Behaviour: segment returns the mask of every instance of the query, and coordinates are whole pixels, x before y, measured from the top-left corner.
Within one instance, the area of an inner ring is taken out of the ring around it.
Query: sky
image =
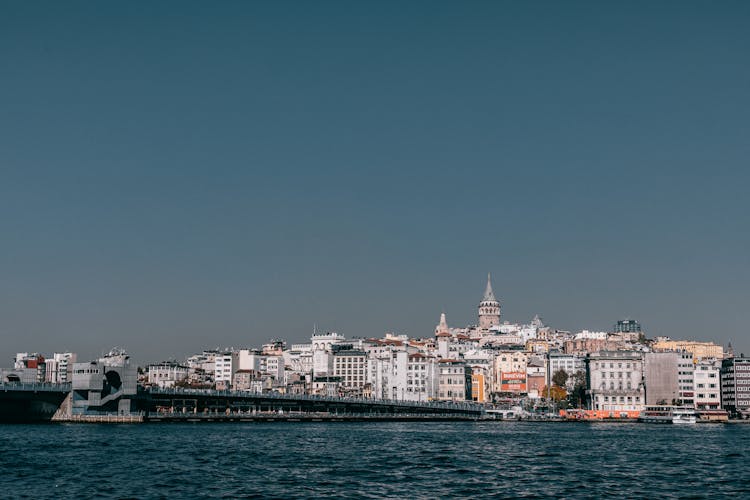
[[[121,345],[140,363],[181,358],[205,348],[258,346],[272,337],[301,343],[316,329],[356,337],[380,336],[388,330],[413,336],[430,336],[442,310],[452,327],[473,324],[489,271],[506,321],[527,322],[538,313],[549,326],[567,330],[607,330],[624,317],[640,320],[647,335],[716,341],[750,354],[750,337],[742,311],[750,305],[750,203],[748,199],[750,144],[750,4],[746,2],[394,2],[16,2],[0,5],[0,366],[10,366],[15,352],[75,351],[83,360]]]

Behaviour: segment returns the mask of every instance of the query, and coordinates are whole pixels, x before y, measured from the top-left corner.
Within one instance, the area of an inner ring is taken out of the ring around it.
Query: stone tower
[[[495,297],[492,289],[491,280],[491,276],[489,273],[485,292],[483,298],[480,303],[478,308],[479,328],[483,330],[488,330],[491,326],[499,324],[501,314],[500,310],[501,306],[499,301]]]

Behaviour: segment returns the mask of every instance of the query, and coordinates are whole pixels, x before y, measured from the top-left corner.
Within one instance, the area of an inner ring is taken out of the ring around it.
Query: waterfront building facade
[[[697,410],[717,410],[721,409],[721,361],[712,359],[704,359],[696,363],[693,373],[694,379],[694,405]]]
[[[616,412],[641,411],[645,404],[645,393],[642,381],[643,373],[643,358],[641,353],[628,351],[603,351],[590,354],[586,360],[589,402],[590,409]]]
[[[677,403],[680,395],[680,388],[678,378],[678,368],[680,364],[681,358],[679,354],[675,352],[651,352],[644,354],[644,373],[643,377],[646,401],[646,405],[669,405]]]
[[[721,379],[721,385],[722,403],[723,407],[731,416],[750,415],[750,357],[735,357],[722,360],[720,375]]]

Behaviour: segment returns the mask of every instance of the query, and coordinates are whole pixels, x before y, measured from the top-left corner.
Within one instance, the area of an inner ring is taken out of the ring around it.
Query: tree
[[[554,401],[558,402],[567,398],[567,391],[562,387],[556,386],[554,385],[550,387],[544,387],[539,393],[545,397],[547,397],[549,391],[549,397]]]
[[[579,408],[583,407],[583,404],[586,398],[586,392],[587,386],[586,379],[586,375],[583,370],[579,370],[573,375],[574,387],[570,394],[569,400],[574,407]]]
[[[552,376],[552,383],[558,387],[562,388],[566,387],[567,379],[568,381],[569,376],[565,370],[559,368]]]

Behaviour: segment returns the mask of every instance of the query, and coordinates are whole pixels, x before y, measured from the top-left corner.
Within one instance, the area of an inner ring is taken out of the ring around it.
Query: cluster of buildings
[[[259,348],[205,350],[182,361],[163,361],[137,369],[138,384],[162,388],[183,387],[244,391],[259,393],[305,394],[413,401],[474,401],[487,404],[514,404],[555,399],[560,405],[609,412],[639,412],[649,405],[671,404],[692,407],[701,412],[727,412],[733,416],[750,415],[750,358],[734,355],[731,348],[708,342],[674,340],[664,337],[647,339],[637,320],[620,320],[607,332],[593,331],[569,332],[547,327],[537,315],[527,325],[501,321],[501,302],[495,297],[489,275],[485,292],[479,304],[477,325],[450,327],[444,312],[431,335],[415,338],[389,333],[380,338],[346,338],[339,333],[314,331],[309,342],[288,345],[284,340],[273,340]],[[12,373],[3,373],[27,381],[74,382],[74,386],[102,389],[99,382],[111,359],[76,364],[75,354],[61,353],[47,359],[37,354],[19,353]],[[120,363],[127,379],[136,377],[135,367]],[[135,384],[128,382],[127,391],[135,391]],[[90,389],[78,399],[90,396]]]

